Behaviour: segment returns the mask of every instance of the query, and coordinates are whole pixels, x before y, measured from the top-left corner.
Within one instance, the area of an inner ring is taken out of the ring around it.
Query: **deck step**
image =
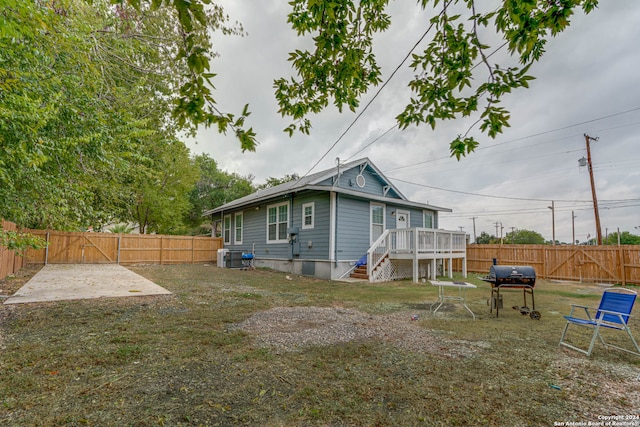
[[[369,279],[368,275],[367,274],[367,266],[365,265],[363,266],[359,266],[355,269],[354,269],[350,275],[351,278],[362,279]]]

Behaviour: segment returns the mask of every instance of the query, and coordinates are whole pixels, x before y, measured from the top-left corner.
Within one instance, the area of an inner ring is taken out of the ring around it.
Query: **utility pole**
[[[497,220],[494,224],[496,228],[496,238],[498,238],[498,233],[500,230],[500,235],[499,233],[500,238],[500,242],[501,246],[503,244],[502,233],[504,227],[503,226],[502,222],[497,222]]]
[[[598,141],[599,137],[591,137],[585,133],[584,136],[586,141],[587,155],[588,170],[590,175],[590,179],[594,209],[596,230],[597,235],[597,244],[602,246],[602,237],[600,221],[594,178],[592,164],[590,149],[590,141]]]
[[[576,215],[574,215],[574,211],[572,211],[572,245],[574,245],[576,244],[575,237],[575,221]]]
[[[476,229],[476,225],[475,221],[477,217],[472,217],[473,225],[474,245],[476,242],[477,244]]]
[[[555,207],[554,202],[553,200],[551,206],[548,206],[549,210],[550,208],[552,212],[552,245],[555,245],[556,243],[555,232]]]

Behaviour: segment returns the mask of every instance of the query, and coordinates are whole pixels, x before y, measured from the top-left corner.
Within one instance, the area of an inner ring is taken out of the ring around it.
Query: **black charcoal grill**
[[[513,309],[517,310],[523,315],[528,315],[533,319],[539,320],[541,316],[540,312],[535,310],[534,289],[536,278],[535,268],[528,266],[509,266],[491,265],[489,275],[480,279],[492,284],[490,304],[490,313],[495,306],[497,318],[499,315],[499,309],[502,303],[502,299],[500,293],[500,289],[523,289],[524,306],[513,306]],[[527,306],[527,294],[531,295],[531,299],[532,309]]]

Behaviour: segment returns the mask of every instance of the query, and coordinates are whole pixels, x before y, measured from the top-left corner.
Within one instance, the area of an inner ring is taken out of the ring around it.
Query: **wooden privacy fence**
[[[123,264],[186,264],[216,262],[217,256],[217,250],[223,247],[221,238],[190,236],[126,234],[100,233],[89,232],[85,233],[38,230],[29,230],[29,232],[44,239],[48,244],[45,249],[27,251],[27,259],[29,263],[40,264],[95,264],[100,263]]]
[[[554,245],[467,245],[467,271],[487,274],[495,258],[500,265],[529,265],[535,268],[537,276],[544,279],[599,283],[640,284],[640,245],[602,246]],[[463,266],[459,260],[454,260],[454,270],[461,271]]]
[[[26,263],[24,257],[19,255],[14,251],[8,249],[0,245],[0,280],[19,271],[24,265]],[[17,231],[17,227],[15,223],[3,220],[0,220],[2,228],[2,230],[9,231]]]

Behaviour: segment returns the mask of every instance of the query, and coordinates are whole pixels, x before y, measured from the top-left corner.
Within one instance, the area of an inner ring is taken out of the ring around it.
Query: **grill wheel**
[[[525,306],[512,306],[513,309],[520,312],[520,314],[524,316],[528,314],[532,320],[540,320],[541,318],[541,314],[539,311],[535,310],[531,310],[529,307]]]

